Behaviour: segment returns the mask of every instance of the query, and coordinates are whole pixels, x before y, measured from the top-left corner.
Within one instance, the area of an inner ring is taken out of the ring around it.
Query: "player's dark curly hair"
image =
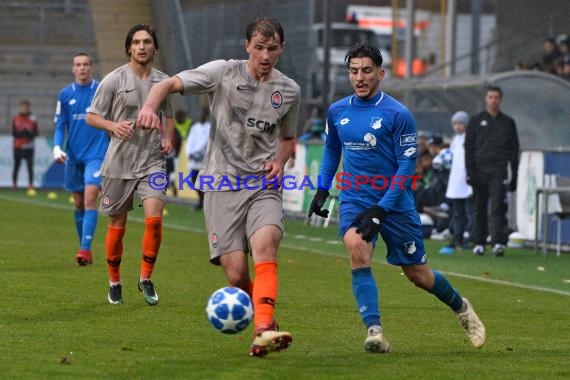
[[[284,31],[280,23],[275,20],[271,18],[265,18],[261,17],[252,21],[247,27],[246,31],[246,35],[247,41],[251,41],[252,36],[256,33],[260,33],[264,37],[268,39],[275,37],[276,32],[280,39],[279,43],[284,43]]]
[[[129,49],[132,43],[133,37],[136,32],[143,30],[150,34],[153,40],[153,43],[155,48],[155,52],[158,51],[159,47],[158,39],[156,33],[150,25],[144,24],[137,24],[130,29],[127,34],[125,42],[125,52],[127,56],[130,56]]]
[[[357,43],[348,50],[345,56],[344,62],[348,68],[350,65],[350,60],[353,58],[362,58],[366,57],[370,58],[377,67],[381,67],[383,60],[380,50],[375,46],[367,43],[361,44]]]

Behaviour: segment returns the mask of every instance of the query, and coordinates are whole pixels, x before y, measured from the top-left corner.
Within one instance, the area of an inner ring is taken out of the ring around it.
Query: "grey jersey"
[[[219,182],[236,185],[249,175],[259,178],[264,175],[264,163],[275,158],[278,137],[290,138],[295,137],[298,119],[300,96],[300,88],[294,81],[275,69],[271,80],[264,82],[255,81],[247,72],[247,60],[215,60],[192,70],[183,71],[177,75],[183,84],[185,93],[208,93],[211,111],[211,127],[208,147],[200,175],[213,179],[212,188],[205,186],[202,190],[230,190],[227,185],[223,186]],[[256,180],[248,181],[248,185],[255,186]]]
[[[99,115],[115,122],[119,122],[125,120],[135,122],[139,112],[152,86],[169,76],[153,68],[148,78],[144,80],[137,76],[126,64],[109,73],[101,82],[96,92],[92,103],[90,107],[89,112]],[[152,173],[165,170],[165,160],[161,152],[161,137],[159,132],[155,130],[151,132],[136,128],[133,137],[128,140],[123,140],[112,136],[101,171],[101,175],[110,178],[130,179],[141,178]],[[173,117],[173,110],[168,98],[159,108],[163,117]]]

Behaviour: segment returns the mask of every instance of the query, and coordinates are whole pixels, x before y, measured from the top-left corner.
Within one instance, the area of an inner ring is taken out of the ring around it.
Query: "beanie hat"
[[[456,122],[463,123],[461,124],[467,125],[469,121],[469,117],[467,113],[464,111],[458,111],[452,116],[451,120],[452,124]]]

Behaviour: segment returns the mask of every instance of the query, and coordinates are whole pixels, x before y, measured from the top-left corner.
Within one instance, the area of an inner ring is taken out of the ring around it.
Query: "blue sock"
[[[452,310],[456,312],[460,310],[463,302],[461,297],[459,293],[453,288],[449,282],[443,275],[436,271],[432,270],[435,278],[433,288],[429,292],[433,294],[441,301],[449,306]]]
[[[83,221],[83,227],[81,243],[81,250],[90,250],[93,238],[97,224],[97,219],[98,217],[97,210],[85,210],[85,213]]]
[[[84,215],[85,211],[83,210],[75,210],[74,214],[74,218],[76,227],[76,231],[78,236],[79,241],[81,242],[82,238],[83,226]]]
[[[380,325],[380,315],[378,299],[378,293],[377,286],[371,271],[371,267],[365,267],[352,270],[352,287],[354,296],[362,319],[367,328],[376,325]]]

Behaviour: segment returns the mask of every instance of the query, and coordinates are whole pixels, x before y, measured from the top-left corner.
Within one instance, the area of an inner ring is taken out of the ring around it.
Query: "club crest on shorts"
[[[111,203],[110,199],[108,195],[105,195],[102,199],[102,205],[104,208],[108,208],[109,207]]]
[[[218,238],[216,234],[217,233],[212,233],[210,237],[210,242],[212,246],[214,249],[217,248],[218,244]]]
[[[404,243],[407,253],[411,255],[415,253],[417,249],[416,246],[415,241],[411,241]]]
[[[276,109],[280,107],[283,103],[283,99],[282,95],[279,91],[275,91],[271,96],[271,103],[274,109],[275,108]]]

